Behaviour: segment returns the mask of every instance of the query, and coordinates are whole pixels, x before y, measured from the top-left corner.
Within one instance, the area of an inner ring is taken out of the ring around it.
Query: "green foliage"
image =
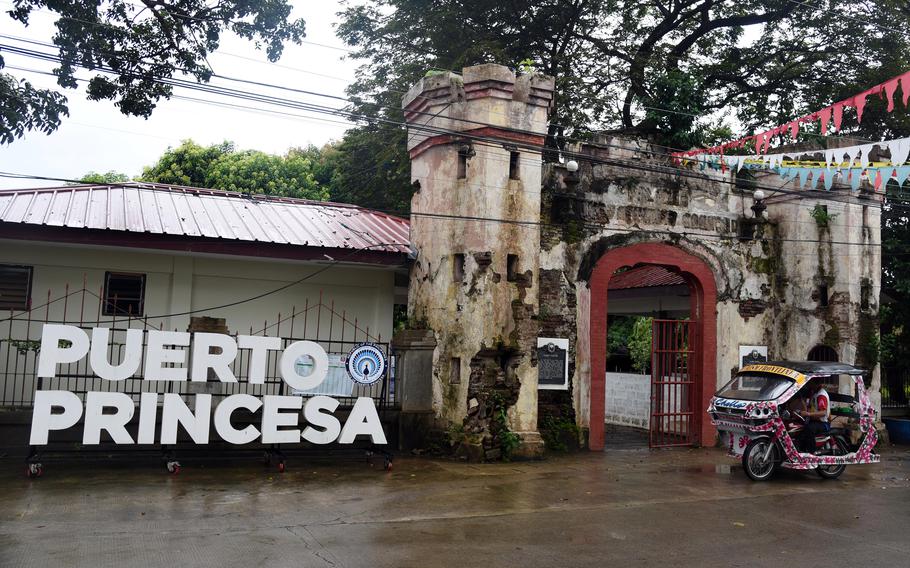
[[[17,80],[8,74],[0,73],[0,144],[8,144],[20,137],[27,131],[33,130],[49,134],[58,128],[61,122],[61,115],[69,116],[65,97],[53,91],[35,88],[26,80]],[[0,69],[3,69],[3,59],[0,55]]]
[[[91,171],[84,175],[78,180],[82,183],[105,184],[112,184],[128,182],[130,179],[128,175],[111,170],[105,173]]]
[[[831,222],[837,217],[837,214],[828,213],[827,208],[821,204],[816,204],[810,214],[813,218],[819,227],[828,227]]]
[[[577,447],[578,440],[580,435],[580,430],[575,422],[571,417],[571,412],[558,417],[551,415],[544,417],[540,426],[541,435],[544,440],[547,450],[557,452],[566,452]],[[570,449],[570,444],[575,444],[573,445]]]
[[[910,242],[910,211],[903,204],[910,199],[910,186],[905,183],[903,188],[898,187],[892,179],[886,189],[886,200],[881,212],[882,270],[882,286],[883,300],[880,304],[880,353],[882,365],[898,371],[910,369],[910,255],[907,247]]]
[[[608,353],[618,353],[624,350],[628,349],[629,342],[636,319],[637,318],[624,316],[611,316],[609,321],[607,337]]]
[[[303,151],[296,149],[290,151],[283,157],[252,150],[236,151],[232,142],[203,147],[188,139],[176,148],[169,148],[155,164],[144,169],[140,180],[161,183],[166,183],[250,193],[321,200],[328,199],[329,190],[317,181],[317,174],[330,179],[333,174],[323,171],[324,164],[313,163],[314,157],[320,152],[314,148]]]
[[[305,35],[303,20],[289,20],[292,5],[286,0],[223,0],[213,3],[202,0],[172,0],[136,3],[125,0],[98,0],[91,2],[76,2],[37,0],[17,0],[7,14],[15,20],[27,25],[33,10],[48,10],[59,16],[52,41],[58,49],[62,63],[53,70],[62,88],[76,88],[78,68],[113,71],[92,76],[87,85],[88,98],[92,100],[112,100],[124,115],[150,117],[159,99],[171,96],[172,87],[158,80],[184,74],[206,83],[213,74],[206,57],[220,47],[222,34],[226,31],[253,42],[257,48],[264,48],[270,61],[277,61],[287,41],[298,43]],[[50,133],[60,125],[60,114],[67,115],[66,99],[58,93],[34,89],[25,81],[18,83],[8,75],[0,74],[0,143],[10,143],[29,129]]]
[[[508,425],[507,410],[505,400],[499,392],[493,391],[489,396],[488,403],[492,411],[491,428],[491,433],[501,449],[503,459],[508,461],[519,446],[521,442],[520,437],[509,429]]]
[[[864,0],[818,5],[787,0],[745,0],[734,2],[702,0],[674,3],[627,0],[545,0],[430,2],[423,0],[367,0],[345,7],[337,34],[357,50],[353,56],[366,61],[350,94],[375,96],[379,105],[396,107],[402,93],[429,68],[459,70],[466,65],[494,62],[522,71],[531,61],[536,71],[556,78],[558,93],[551,114],[551,143],[564,134],[587,136],[595,130],[614,129],[633,130],[670,143],[686,146],[720,141],[723,125],[710,116],[720,110],[737,109],[735,118],[749,129],[772,126],[823,107],[902,72],[910,62],[910,36],[880,32],[880,22],[906,26],[910,13],[905,2]],[[907,113],[884,114],[882,105],[870,99],[860,127],[845,116],[845,128],[880,133],[908,123]],[[374,103],[355,103],[356,109],[385,114]]]
[[[635,320],[629,340],[629,349],[633,367],[642,372],[649,372],[651,363],[652,337],[652,326],[653,318],[647,317],[640,317]]]
[[[403,129],[382,123],[363,126],[349,130],[342,141],[334,147],[338,153],[335,158],[330,197],[332,201],[355,204],[374,209],[406,215],[410,210],[410,202],[414,189],[411,184],[409,157],[404,149],[407,135]],[[398,110],[394,115],[397,120],[403,120]]]

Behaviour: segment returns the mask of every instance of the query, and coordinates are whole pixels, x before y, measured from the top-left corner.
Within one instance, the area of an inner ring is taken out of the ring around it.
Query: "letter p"
[[[80,360],[88,353],[90,344],[88,334],[80,328],[72,325],[50,324],[45,324],[43,328],[37,374],[37,377],[54,378],[57,364],[73,363]],[[65,341],[70,345],[60,345]]]
[[[38,390],[35,394],[31,431],[29,445],[46,445],[48,441],[48,434],[50,430],[63,430],[73,426],[78,422],[82,415],[82,402],[74,393],[67,391],[44,391]],[[51,413],[54,407],[63,408],[63,413]]]

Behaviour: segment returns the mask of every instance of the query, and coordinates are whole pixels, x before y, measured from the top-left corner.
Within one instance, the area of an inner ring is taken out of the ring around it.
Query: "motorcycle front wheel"
[[[743,453],[742,460],[743,468],[749,478],[755,481],[765,481],[771,478],[775,470],[777,459],[777,451],[772,440],[768,438],[758,438],[750,442]]]

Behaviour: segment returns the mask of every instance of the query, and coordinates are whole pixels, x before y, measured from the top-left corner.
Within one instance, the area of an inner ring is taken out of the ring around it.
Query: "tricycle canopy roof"
[[[854,376],[864,375],[865,371],[851,365],[834,362],[808,361],[772,361],[758,364],[748,365],[742,368],[738,373],[750,373],[761,372],[782,375],[794,380],[801,385],[808,379],[817,376],[839,375],[844,374]]]

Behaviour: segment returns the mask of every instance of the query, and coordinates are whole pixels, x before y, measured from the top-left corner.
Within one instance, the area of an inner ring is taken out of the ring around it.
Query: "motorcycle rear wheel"
[[[821,465],[816,468],[817,474],[824,479],[836,479],[846,470],[846,464],[839,464],[837,465]],[[834,440],[835,448],[830,455],[839,456],[846,455],[848,452],[845,441],[839,437],[835,437]]]

